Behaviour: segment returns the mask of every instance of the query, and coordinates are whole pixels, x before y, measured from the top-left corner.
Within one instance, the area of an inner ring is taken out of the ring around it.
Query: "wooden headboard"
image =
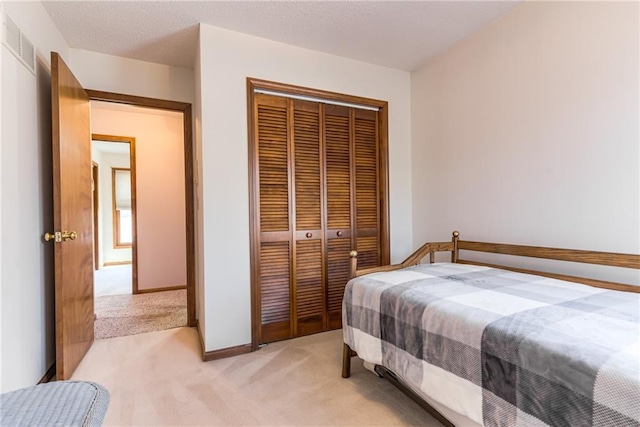
[[[435,262],[435,252],[451,252],[451,262],[457,263],[481,265],[564,280],[602,288],[640,293],[640,286],[599,280],[589,278],[559,274],[542,271],[525,269],[460,259],[458,251],[463,250],[508,255],[583,263],[635,269],[640,269],[640,255],[541,247],[495,243],[478,242],[459,240],[459,231],[454,231],[451,242],[430,242],[423,245],[401,263],[357,270],[357,251],[350,251],[350,278],[372,273],[396,270],[418,264],[428,255],[431,263]]]

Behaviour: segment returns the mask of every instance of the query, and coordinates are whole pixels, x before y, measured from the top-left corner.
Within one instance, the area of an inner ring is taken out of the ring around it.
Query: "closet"
[[[249,124],[250,136],[252,281],[254,317],[254,343],[264,343],[342,327],[341,307],[344,288],[348,280],[349,253],[353,248],[358,250],[359,267],[374,267],[388,262],[386,127],[381,124],[380,100],[373,108],[365,109],[343,103],[337,106],[333,102],[293,98],[288,94],[256,93],[252,89]]]

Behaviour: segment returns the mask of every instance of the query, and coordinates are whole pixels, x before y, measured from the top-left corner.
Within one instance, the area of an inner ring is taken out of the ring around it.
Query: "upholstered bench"
[[[81,381],[57,381],[38,385],[13,391],[0,395],[0,426],[98,426],[102,425],[109,403],[109,393],[105,388],[96,383]]]

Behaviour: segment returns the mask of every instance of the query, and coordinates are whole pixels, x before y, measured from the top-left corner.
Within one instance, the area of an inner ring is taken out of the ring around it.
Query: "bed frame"
[[[393,271],[419,264],[428,254],[430,263],[435,262],[435,253],[440,252],[451,252],[451,263],[471,264],[492,267],[579,283],[606,289],[640,293],[640,286],[599,280],[587,278],[512,267],[460,259],[459,252],[461,250],[519,256],[533,258],[538,258],[635,269],[640,269],[640,255],[553,248],[495,243],[476,242],[460,240],[458,231],[453,231],[451,242],[436,242],[426,243],[402,262],[398,264],[389,265],[357,270],[357,263],[358,252],[354,250],[350,252],[350,262],[349,277],[353,278],[371,273]],[[397,379],[395,374],[382,366],[376,366],[375,370],[378,375],[388,380],[395,386],[411,398],[447,427],[455,427],[448,419]],[[345,342],[343,349],[342,378],[350,377],[351,358],[358,355]]]

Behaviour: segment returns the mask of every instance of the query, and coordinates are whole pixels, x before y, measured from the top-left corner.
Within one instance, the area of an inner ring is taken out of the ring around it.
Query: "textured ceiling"
[[[192,68],[195,55],[199,22],[298,46],[393,68],[410,71],[417,68],[442,51],[503,15],[519,4],[519,1],[366,1],[81,1],[42,1],[43,5],[71,47],[158,63]]]

